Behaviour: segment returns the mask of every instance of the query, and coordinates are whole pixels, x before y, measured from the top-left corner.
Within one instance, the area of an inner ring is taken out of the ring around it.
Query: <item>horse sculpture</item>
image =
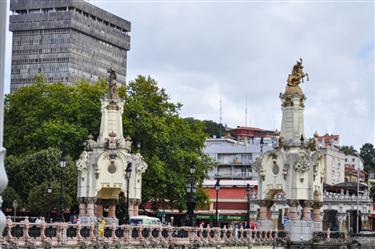
[[[289,74],[287,81],[287,85],[291,87],[293,87],[298,86],[301,82],[302,80],[302,83],[305,76],[308,82],[309,81],[309,77],[307,73],[306,74],[303,72],[302,59],[301,57],[299,62],[298,60],[297,63],[293,66],[292,73],[293,74]]]

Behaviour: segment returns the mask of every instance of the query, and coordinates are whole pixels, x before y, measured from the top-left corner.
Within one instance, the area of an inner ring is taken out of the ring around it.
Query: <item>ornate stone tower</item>
[[[107,70],[110,74],[108,81],[110,90],[109,94],[101,100],[101,112],[102,114],[101,121],[100,133],[96,143],[91,135],[87,139],[85,148],[76,164],[78,171],[78,191],[77,195],[80,203],[80,212],[81,222],[85,223],[93,221],[97,218],[103,217],[103,207],[108,207],[108,221],[115,219],[115,211],[116,203],[121,192],[125,193],[125,197],[129,199],[129,216],[133,216],[138,215],[138,208],[141,198],[142,175],[148,167],[140,154],[130,154],[131,150],[131,139],[123,137],[123,131],[122,118],[124,101],[118,97],[116,79],[116,74],[113,69]],[[126,169],[131,169],[128,185],[126,178]],[[129,185],[129,191],[126,189]]]
[[[290,232],[291,240],[308,240],[312,238],[312,232],[321,230],[321,224],[320,209],[323,199],[323,191],[324,163],[321,154],[318,150],[316,141],[317,137],[316,133],[313,138],[305,139],[304,132],[304,121],[303,114],[306,97],[299,85],[307,75],[303,73],[302,59],[293,67],[292,74],[288,75],[287,85],[284,93],[280,93],[280,97],[282,104],[282,117],[281,132],[275,132],[279,142],[278,147],[261,155],[256,162],[256,168],[260,176],[259,187],[260,215],[258,222],[261,229],[272,229],[273,224],[270,218],[270,209],[274,202],[274,196],[282,191],[285,196],[289,205],[288,212],[288,217],[289,221],[286,229]],[[303,210],[300,215],[297,215],[297,209]],[[313,208],[313,214],[310,213]]]

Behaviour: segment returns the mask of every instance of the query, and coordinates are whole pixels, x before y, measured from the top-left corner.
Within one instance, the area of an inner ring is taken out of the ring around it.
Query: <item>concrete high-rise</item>
[[[11,92],[19,87],[32,84],[36,75],[41,72],[48,82],[62,82],[66,84],[73,84],[76,80],[83,79],[95,81],[99,78],[107,78],[107,69],[113,66],[117,74],[117,83],[125,84],[126,78],[127,52],[130,48],[130,38],[129,33],[132,26],[129,22],[82,0],[11,0],[9,9],[13,12],[10,18],[9,30],[13,32],[11,79]]]

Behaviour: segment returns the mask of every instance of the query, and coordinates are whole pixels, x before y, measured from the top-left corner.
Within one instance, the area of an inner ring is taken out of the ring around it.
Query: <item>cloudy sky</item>
[[[375,40],[374,27],[375,2],[369,1],[311,1],[295,2],[229,1],[145,1],[106,0],[98,1],[90,0],[91,3],[132,22],[131,43],[128,60],[128,80],[134,79],[138,74],[150,75],[155,78],[171,97],[173,101],[183,103],[182,116],[219,121],[220,111],[220,99],[222,99],[222,121],[232,127],[241,125],[280,130],[281,114],[279,95],[284,89],[287,76],[290,72],[297,58],[303,57],[305,70],[310,76],[310,81],[301,85],[307,97],[305,111],[305,136],[311,136],[316,130],[320,134],[331,133],[340,135],[342,145],[353,145],[358,148],[365,142],[375,143],[375,129],[374,44]],[[9,93],[9,79],[10,65],[8,70],[6,90]],[[8,52],[12,35],[8,32]],[[7,59],[9,66],[11,57],[9,52]],[[245,119],[246,99],[248,114]]]

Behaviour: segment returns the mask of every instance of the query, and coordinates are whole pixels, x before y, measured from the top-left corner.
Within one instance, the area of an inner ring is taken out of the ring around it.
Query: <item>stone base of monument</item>
[[[94,216],[79,216],[80,222],[83,225],[88,225],[92,223],[97,223],[97,218]]]
[[[113,223],[117,225],[119,224],[119,220],[116,218],[103,217],[104,221],[105,219],[106,225],[112,225]]]
[[[270,220],[258,220],[257,223],[257,230],[272,230],[274,229],[273,225],[274,226],[272,221]]]
[[[313,232],[322,232],[323,230],[323,226],[322,222],[313,222]]]
[[[310,221],[298,220],[296,221],[289,221],[287,226],[286,227],[286,231],[288,231],[289,235],[290,241],[307,241],[312,239],[313,238],[314,228],[314,223],[316,222]]]

